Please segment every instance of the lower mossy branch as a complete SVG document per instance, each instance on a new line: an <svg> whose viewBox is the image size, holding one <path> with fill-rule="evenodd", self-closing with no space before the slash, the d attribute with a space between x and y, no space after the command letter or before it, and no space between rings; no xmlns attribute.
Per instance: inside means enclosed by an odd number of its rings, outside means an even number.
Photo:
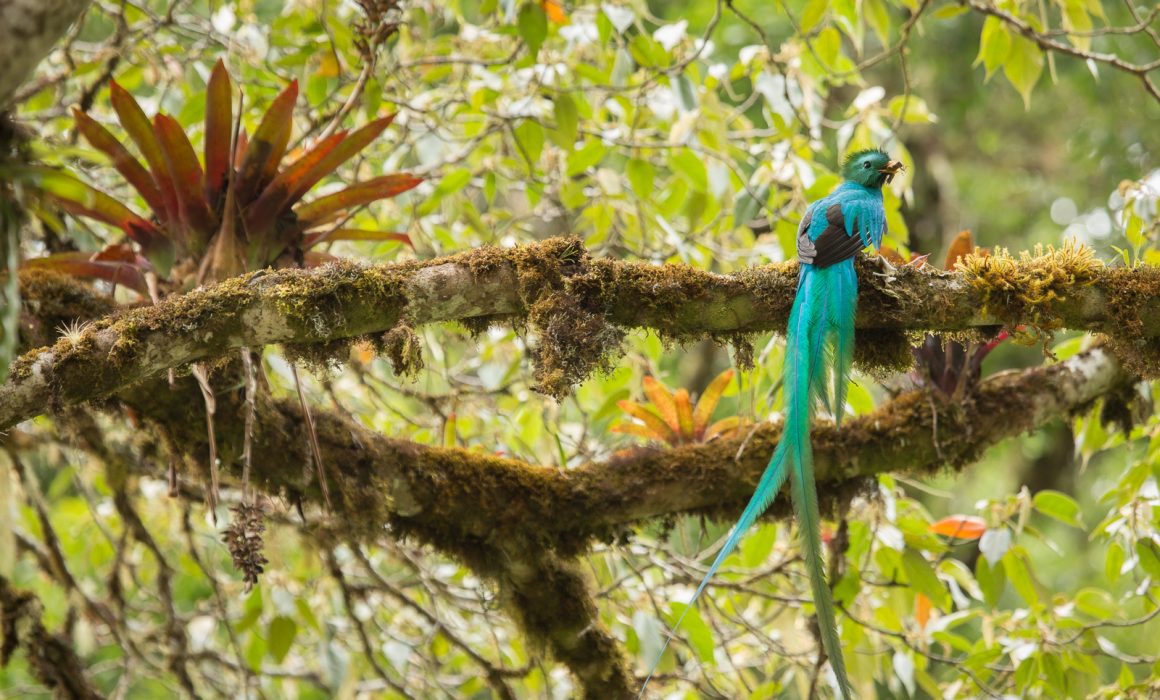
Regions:
<svg viewBox="0 0 1160 700"><path fill-rule="evenodd" d="M0 430L54 407L98 398L174 367L217 357L235 349L278 343L292 345L296 355L322 361L343 358L347 343L368 339L410 369L417 357L411 327L457 320L477 329L498 321L527 326L534 332L533 351L540 390L557 397L617 356L625 332L648 328L675 342L710 337L744 346L745 335L784 327L796 284L796 263L766 266L722 276L687 267L590 258L576 239L553 239L511 249L485 248L430 261L363 267L347 263L311 270L264 271L100 319L18 359L0 393ZM996 254L977 265L965 260L960 272L889 266L877 259L860 259L859 330L876 337L874 344L860 343L859 360L869 368L896 368L908 361L902 333L924 331L987 333L1001 325L1046 333L1061 328L1099 331L1111 337L1111 346L1136 373L1150 377L1160 372L1160 272L1153 268L1111 269L1064 249L1018 260Z"/></svg>

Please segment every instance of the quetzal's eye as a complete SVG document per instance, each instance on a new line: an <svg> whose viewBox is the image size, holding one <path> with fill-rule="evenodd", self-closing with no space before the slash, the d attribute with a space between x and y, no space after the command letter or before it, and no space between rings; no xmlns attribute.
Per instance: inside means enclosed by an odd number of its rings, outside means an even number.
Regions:
<svg viewBox="0 0 1160 700"><path fill-rule="evenodd" d="M864 169L870 169L871 167L871 162L869 161L865 161L864 164Z"/></svg>

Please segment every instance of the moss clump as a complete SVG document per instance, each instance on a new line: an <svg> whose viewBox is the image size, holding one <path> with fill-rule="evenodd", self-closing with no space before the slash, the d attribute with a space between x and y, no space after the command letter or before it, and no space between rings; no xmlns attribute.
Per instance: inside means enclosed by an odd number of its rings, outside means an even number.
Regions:
<svg viewBox="0 0 1160 700"><path fill-rule="evenodd" d="M528 322L537 333L538 341L531 351L535 366L536 389L559 400L570 391L572 385L580 382L595 371L612 371L614 358L625 335L624 331L609 324L603 315L593 313L582 307L577 299L565 293L547 294L531 306Z"/></svg>
<svg viewBox="0 0 1160 700"><path fill-rule="evenodd" d="M401 320L395 327L378 337L373 341L377 351L387 356L396 374L400 376L413 377L423 368L422 347L419 337L409 324Z"/></svg>
<svg viewBox="0 0 1160 700"><path fill-rule="evenodd" d="M1004 320L1013 332L1019 324L1026 329L1015 338L1029 343L1049 339L1054 331L1061 327L1061 322L1053 311L1053 305L1078 287L1090 285L1097 281L1104 266L1091 249L1069 239L1060 247L1036 245L1033 253L1022 251L1018 260L1002 247L986 254L978 249L959 259L955 267L982 296L984 311Z"/></svg>
<svg viewBox="0 0 1160 700"><path fill-rule="evenodd" d="M922 341L920 335L887 329L869 328L855 330L854 362L862 370L876 378L883 379L897 373L906 372L913 368L914 360L912 347Z"/></svg>
<svg viewBox="0 0 1160 700"><path fill-rule="evenodd" d="M1108 347L1130 373L1145 379L1160 378L1160 336L1149 333L1148 328L1160 329L1160 306L1156 301L1160 296L1160 269L1149 266L1142 266L1131 269L1120 268L1106 271L1102 284L1107 295L1107 312L1109 317L1105 330L1108 335Z"/></svg>

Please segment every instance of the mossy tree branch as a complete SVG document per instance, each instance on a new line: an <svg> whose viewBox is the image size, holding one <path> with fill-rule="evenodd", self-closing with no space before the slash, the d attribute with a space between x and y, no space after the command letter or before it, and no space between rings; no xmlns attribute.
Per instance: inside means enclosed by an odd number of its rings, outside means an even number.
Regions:
<svg viewBox="0 0 1160 700"><path fill-rule="evenodd" d="M609 540L636 523L689 511L732 517L744 505L779 432L764 424L747 437L672 450L642 449L608 462L587 465L565 472L471 451L428 447L378 436L345 416L321 409L316 417L321 450L338 495L331 525L344 536L373 541L387 531L416 539L461 558L477 572L503 582L508 605L525 630L571 669L589 697L630 697L633 685L622 651L601 624L585 577L568 557L585 552L595 540ZM840 432L821 424L814 429L820 489L831 501L862 487L864 476L883 471L921 472L966 464L990 444L1072 411L1123 386L1128 376L1106 351L1098 349L1058 365L991 377L963 402L950 406L935 393L905 393L872 414L846 424ZM310 471L301 467L312 459L298 403L262 396L256 421L254 479L266 492L321 503ZM198 468L209 454L196 385L186 377L174 391L163 389L161 377L117 393L119 399L165 434L173 453L190 456L186 464ZM218 396L219 452L225 465L236 465L242 442L242 392L226 391ZM40 332L69 307L100 311L66 282L51 296L30 295L41 311ZM236 483L240 469L226 470Z"/></svg>
<svg viewBox="0 0 1160 700"><path fill-rule="evenodd" d="M583 571L569 557L585 553L595 540L613 540L637 523L685 512L733 518L744 507L778 437L778 427L764 423L748 436L673 449L641 449L612 460L562 471L473 451L423 446L374 434L350 418L326 409L315 414L322 457L330 467L335 511L326 528L342 537L373 541L386 532L415 539L458 557L480 574L502 582L506 603L526 632L573 672L588 697L631 697L633 684L623 652L601 623ZM1116 397L1132 381L1110 353L1098 347L1059 364L997 375L983 381L965 401L953 404L934 391L913 391L900 395L871 414L849 421L840 431L825 423L813 426L819 493L832 503L865 487L865 477L886 471L919 474L966 465L996 442L1083 409L1100 397ZM284 494L321 506L322 496L305 465L312 459L297 401L260 398L252 468L257 485L271 495ZM162 428L174 453L193 456L192 465L209 454L205 431L184 413L196 409L197 387L186 377L174 392L145 385L120 397L142 418ZM242 420L227 420L243 410L241 391L218 396L222 428L218 438L227 481L237 482ZM788 503L777 502L772 514L788 515Z"/></svg>
<svg viewBox="0 0 1160 700"><path fill-rule="evenodd" d="M83 332L27 354L15 363L10 380L0 388L0 430L41 413L46 408L93 400L177 366L221 355L233 349L278 343L323 344L362 338L374 339L404 365L413 354L394 347L412 341L413 334L397 332L421 324L460 320L475 328L500 319L529 324L539 337L533 352L541 389L558 396L598 367L610 363L626 330L645 327L677 340L705 336L734 339L748 333L779 329L785 324L796 283L796 264L763 266L725 277L681 266L592 259L575 239L555 239L512 249L483 249L426 262L374 266L334 265L312 271L286 270L256 273L92 323ZM963 331L1019 325L1048 330L1061 327L1106 332L1139 374L1153 374L1160 351L1160 273L1151 268L1109 269L1053 252L1019 261L1001 256L975 260L966 273L949 273L926 268L891 268L876 260L861 260L858 327L864 332ZM898 361L871 355L869 362ZM860 343L863 349L889 343Z"/></svg>

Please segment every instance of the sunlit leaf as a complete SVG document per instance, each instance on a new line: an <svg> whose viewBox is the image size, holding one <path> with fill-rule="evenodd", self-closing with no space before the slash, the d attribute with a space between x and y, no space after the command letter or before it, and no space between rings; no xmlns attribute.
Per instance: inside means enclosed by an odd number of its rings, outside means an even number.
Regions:
<svg viewBox="0 0 1160 700"><path fill-rule="evenodd" d="M702 436L725 390L734 376L734 370L727 369L716 376L710 383L699 398L694 413L694 432L698 438Z"/></svg>
<svg viewBox="0 0 1160 700"><path fill-rule="evenodd" d="M693 409L689 393L685 388L678 388L673 396L673 401L675 406L679 429L678 432L683 440L689 441L694 439L694 426Z"/></svg>
<svg viewBox="0 0 1160 700"><path fill-rule="evenodd" d="M945 586L939 579L928 561L917 551L908 548L903 553L901 563L910 585L915 591L926 595L938 607L943 610L948 610L951 602L950 595Z"/></svg>
<svg viewBox="0 0 1160 700"><path fill-rule="evenodd" d="M673 443L676 439L676 434L671 426L659 415L653 410L634 402L625 400L617 403L622 412L639 420L663 441Z"/></svg>
<svg viewBox="0 0 1160 700"><path fill-rule="evenodd" d="M665 385L651 376L646 376L643 380L643 390L656 411L676 434L680 434L679 418L673 395Z"/></svg>
<svg viewBox="0 0 1160 700"><path fill-rule="evenodd" d="M344 210L394 196L412 189L422 182L420 178L403 172L384 176L353 185L337 193L320 198L299 207L296 211L303 228L308 229L326 222Z"/></svg>
<svg viewBox="0 0 1160 700"><path fill-rule="evenodd" d="M517 17L517 27L520 36L527 45L532 56L537 54L547 35L548 27L548 18L539 2L523 2Z"/></svg>
<svg viewBox="0 0 1160 700"><path fill-rule="evenodd" d="M984 64L987 79L1005 62L1011 51L1012 37L1005 24L999 18L988 16L984 22L980 38L980 46L978 54L973 65Z"/></svg>
<svg viewBox="0 0 1160 700"><path fill-rule="evenodd" d="M1043 70L1044 56L1042 50L1031 40L1020 35L1013 35L1011 39L1011 46L1010 51L1003 64L1004 72L1010 82L1022 96L1027 109L1029 109L1031 93Z"/></svg>

